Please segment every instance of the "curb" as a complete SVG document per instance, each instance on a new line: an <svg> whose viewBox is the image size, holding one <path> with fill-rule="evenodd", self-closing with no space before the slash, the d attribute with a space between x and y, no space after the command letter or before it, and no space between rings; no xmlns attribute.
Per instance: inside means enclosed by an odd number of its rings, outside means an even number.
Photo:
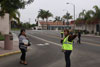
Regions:
<svg viewBox="0 0 100 67"><path fill-rule="evenodd" d="M0 57L2 57L15 54L21 53L21 51L20 50L16 51L7 53L1 54Z"/></svg>
<svg viewBox="0 0 100 67"><path fill-rule="evenodd" d="M100 38L100 36L90 35L81 35L84 36L91 37L95 37Z"/></svg>
<svg viewBox="0 0 100 67"><path fill-rule="evenodd" d="M1 57L12 55L17 54L22 52L19 50L18 51L10 52L2 54L0 54L0 58ZM29 48L26 50L31 50L33 48Z"/></svg>

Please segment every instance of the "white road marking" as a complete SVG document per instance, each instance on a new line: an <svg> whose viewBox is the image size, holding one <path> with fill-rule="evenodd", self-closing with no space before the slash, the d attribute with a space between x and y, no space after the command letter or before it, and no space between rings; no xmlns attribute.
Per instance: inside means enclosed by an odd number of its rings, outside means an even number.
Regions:
<svg viewBox="0 0 100 67"><path fill-rule="evenodd" d="M46 42L49 43L59 46L63 46L62 45L51 41L49 41L39 37L31 35L32 34L26 34L30 36L38 39Z"/></svg>
<svg viewBox="0 0 100 67"><path fill-rule="evenodd" d="M49 41L39 37L31 35L32 34L27 34L30 36L38 39L44 41L58 46L62 46L63 45L50 41ZM86 44L94 46L100 46L99 44L96 44L87 42L83 42L81 43Z"/></svg>
<svg viewBox="0 0 100 67"><path fill-rule="evenodd" d="M48 43L43 44L47 46L51 44Z"/></svg>
<svg viewBox="0 0 100 67"><path fill-rule="evenodd" d="M39 46L48 46L49 44L50 43L46 43L42 44L36 44Z"/></svg>
<svg viewBox="0 0 100 67"><path fill-rule="evenodd" d="M39 46L46 46L43 44L36 44Z"/></svg>

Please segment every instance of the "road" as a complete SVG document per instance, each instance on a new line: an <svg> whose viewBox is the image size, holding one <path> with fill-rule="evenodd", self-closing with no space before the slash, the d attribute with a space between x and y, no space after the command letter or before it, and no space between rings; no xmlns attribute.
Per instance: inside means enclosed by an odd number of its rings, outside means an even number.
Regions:
<svg viewBox="0 0 100 67"><path fill-rule="evenodd" d="M28 65L25 67L65 67L65 63L64 56L63 52L61 52L60 35L58 31L27 31L27 33L31 42L32 42L32 46L31 47L32 49L27 52L27 57ZM77 44L75 39L74 48L74 49L71 55L71 67L100 67L100 42L100 38L96 37L84 37L83 35L82 40L82 44ZM19 60L20 54L15 54L17 55L14 55L3 57L0 58L0 67L24 67L24 65L19 64Z"/></svg>

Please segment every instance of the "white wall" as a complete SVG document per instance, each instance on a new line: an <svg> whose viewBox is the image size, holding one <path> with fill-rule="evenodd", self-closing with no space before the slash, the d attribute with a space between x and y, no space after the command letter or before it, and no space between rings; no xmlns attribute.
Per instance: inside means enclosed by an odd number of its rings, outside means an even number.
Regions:
<svg viewBox="0 0 100 67"><path fill-rule="evenodd" d="M9 14L5 14L5 16L4 17L0 17L0 32L5 35L5 34L9 34L10 30L9 18Z"/></svg>
<svg viewBox="0 0 100 67"><path fill-rule="evenodd" d="M84 24L82 25L76 25L75 28L77 30L85 30L85 25Z"/></svg>
<svg viewBox="0 0 100 67"><path fill-rule="evenodd" d="M84 26L86 25L84 24L82 25L76 26L75 29L78 30L78 29L81 30L85 30L85 26L88 32L89 30L90 34L93 30L95 34L96 30L96 24L91 24Z"/></svg>

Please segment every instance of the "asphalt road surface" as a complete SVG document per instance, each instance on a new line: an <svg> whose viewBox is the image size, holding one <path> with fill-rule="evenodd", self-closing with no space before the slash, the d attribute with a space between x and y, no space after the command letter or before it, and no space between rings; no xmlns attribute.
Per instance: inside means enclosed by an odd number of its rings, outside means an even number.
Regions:
<svg viewBox="0 0 100 67"><path fill-rule="evenodd" d="M63 52L61 52L60 35L58 31L27 31L27 35L28 35L30 40L32 43L31 49L27 52L27 57L28 65L25 67L65 67L65 63L64 56ZM96 37L84 37L83 35L82 40L82 44L78 44L76 43L77 39L77 38L75 39L74 44L74 49L71 55L71 67L100 67L100 42L100 38ZM24 67L26 66L19 63L19 58L21 54L15 54L17 55L12 55L4 57L1 57L0 60L0 67ZM18 33L17 31L16 33Z"/></svg>

